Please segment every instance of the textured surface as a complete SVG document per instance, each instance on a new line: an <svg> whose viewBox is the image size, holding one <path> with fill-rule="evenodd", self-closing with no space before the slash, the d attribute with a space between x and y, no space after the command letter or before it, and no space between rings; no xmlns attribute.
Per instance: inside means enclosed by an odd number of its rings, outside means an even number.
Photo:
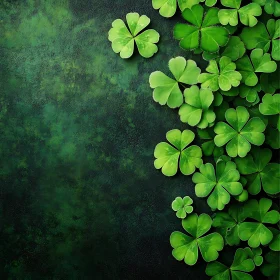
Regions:
<svg viewBox="0 0 280 280"><path fill-rule="evenodd" d="M169 236L172 231L180 228L180 222L171 209L171 203L175 197L189 195L194 199L195 210L200 213L208 210L205 200L198 200L194 194L194 186L190 178L179 175L171 179L165 177L153 168L153 151L156 144L165 140L165 133L172 128L186 128L180 121L177 111L162 107L152 101L152 91L149 87L148 79L151 72L157 70L168 72L167 63L170 58L181 55L192 59L192 54L181 50L172 38L172 30L179 17L164 19L151 6L151 0L104 0L100 1L94 0L2 0L0 4L0 156L0 261L0 279L184 279L207 279L204 273L205 265L201 263L191 268L172 259ZM124 18L125 14L132 11L148 15L152 21L151 27L157 30L161 35L158 54L148 61L136 54L129 60L122 60L112 50L106 34L115 18ZM205 65L195 57L199 66Z"/></svg>

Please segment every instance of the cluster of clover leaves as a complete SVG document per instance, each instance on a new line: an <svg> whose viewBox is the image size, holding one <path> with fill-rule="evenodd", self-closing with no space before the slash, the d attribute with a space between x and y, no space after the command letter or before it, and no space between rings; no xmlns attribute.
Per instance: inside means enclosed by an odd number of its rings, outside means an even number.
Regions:
<svg viewBox="0 0 280 280"><path fill-rule="evenodd" d="M192 180L195 185L195 193L198 198L207 198L207 203L213 212L212 217L204 213L199 215L193 212L193 200L188 196L175 198L171 206L177 217L182 220L182 226L186 233L175 231L170 235L170 242L173 249L172 254L176 260L183 261L188 265L196 265L200 254L207 263L206 273L212 280L242 279L249 280L253 278L250 272L258 268L267 279L278 279L279 275L280 242L279 205L276 203L280 193L280 164L272 162L273 157L277 159L280 145L280 92L279 70L280 52L280 7L278 0L254 0L250 1L232 0L152 0L152 5L164 17L172 17L176 12L178 6L182 13L183 23L177 23L174 28L174 38L180 41L180 47L201 55L208 63L208 67L203 72L194 61L179 57L171 58L168 64L172 75L168 76L159 70L151 73L149 80L155 102L178 110L179 119L197 132L199 146L191 144L197 135L190 129L180 130L174 129L166 133L167 142L157 144L154 151L155 160L153 165L166 176L174 176L179 170L184 175L192 175ZM134 13L126 15L127 25L120 19L114 20L109 35L113 50L123 58L132 57L135 43L141 56L147 58L152 57L158 50L157 44L160 36L156 30L144 30L150 22L150 18ZM238 246L231 266L217 261L220 251L231 246Z"/></svg>

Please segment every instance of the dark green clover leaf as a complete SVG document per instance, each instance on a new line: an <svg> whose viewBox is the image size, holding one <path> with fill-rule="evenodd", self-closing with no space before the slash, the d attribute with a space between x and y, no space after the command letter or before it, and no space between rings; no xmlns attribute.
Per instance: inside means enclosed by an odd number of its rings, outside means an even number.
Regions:
<svg viewBox="0 0 280 280"><path fill-rule="evenodd" d="M250 211L250 218L256 221L252 222L243 222L239 227L239 236L242 241L248 241L248 245L252 248L256 248L260 246L260 244L267 245L271 242L273 238L273 234L270 229L265 224L276 224L279 220L279 212L275 210L268 211L272 205L272 200L265 198L261 198L259 202L256 200L250 200L246 203L245 207Z"/></svg>
<svg viewBox="0 0 280 280"><path fill-rule="evenodd" d="M238 245L240 244L239 231L239 227L242 222L249 216L246 209L239 204L235 204L230 206L228 212L220 212L216 213L213 219L213 227L216 227L218 232L221 233L225 240L227 244L231 246Z"/></svg>
<svg viewBox="0 0 280 280"><path fill-rule="evenodd" d="M265 262L261 267L261 272L262 272L264 276L269 277L270 280L279 280L280 266L280 252L276 252L272 251L265 255Z"/></svg>
<svg viewBox="0 0 280 280"><path fill-rule="evenodd" d="M279 130L272 127L267 127L266 132L266 139L265 139L267 144L273 149L279 149L280 147L280 132Z"/></svg>
<svg viewBox="0 0 280 280"><path fill-rule="evenodd" d="M239 86L240 82L242 78L241 74L239 72L235 71L236 67L235 63L231 61L231 59L227 57L221 57L218 63L214 60L211 60L206 70L206 71L210 73L204 73L200 74L198 78L198 82L201 83L201 88L208 88L212 90L212 91L216 91L220 89L223 91L229 91L233 85L235 87Z"/></svg>
<svg viewBox="0 0 280 280"><path fill-rule="evenodd" d="M223 52L222 55L223 56L229 57L232 61L235 61L242 57L245 53L246 51L244 43L241 40L238 36L232 36L230 39Z"/></svg>
<svg viewBox="0 0 280 280"><path fill-rule="evenodd" d="M279 17L280 15L280 2L277 0L253 0L253 2L257 3L262 6L264 6L264 9L267 14L272 14L276 17Z"/></svg>
<svg viewBox="0 0 280 280"><path fill-rule="evenodd" d="M219 25L218 10L217 8L210 8L204 14L204 8L200 5L196 5L190 8L185 9L182 14L183 18L190 24L185 24L179 23L175 25L174 31L174 35L175 39L180 40L180 45L183 49L190 50L198 49L199 48L204 51L211 52L209 53L217 52L219 48L226 45L229 39L229 33L227 29Z"/></svg>
<svg viewBox="0 0 280 280"><path fill-rule="evenodd" d="M280 132L280 94L275 94L273 95L269 94L265 94L262 99L262 103L259 105L259 109L261 114L270 116L275 115L276 115L278 119L277 123L277 127Z"/></svg>
<svg viewBox="0 0 280 280"><path fill-rule="evenodd" d="M266 148L265 149L253 148L250 154L243 158L237 158L235 161L237 165L239 172L243 175L249 175L246 177L248 180L248 190L250 194L255 195L259 193L262 187L266 193L270 195L274 195L280 193L280 165L277 163L269 163L272 157L272 151Z"/></svg>
<svg viewBox="0 0 280 280"><path fill-rule="evenodd" d="M199 89L198 86L192 86L192 87L184 91L185 100L185 104L180 107L179 112L180 118L182 122L187 123L191 126L196 126L200 128L205 128L209 126L213 125L216 117L212 109L209 109L214 100L214 96L212 92L208 89Z"/></svg>
<svg viewBox="0 0 280 280"><path fill-rule="evenodd" d="M187 146L195 139L195 135L192 131L188 130L181 131L177 129L174 129L166 133L166 139L171 143L162 142L158 144L155 148L154 155L156 159L154 165L156 169L162 169L162 173L166 176L173 176L177 173L178 167L178 161L179 163L180 171L185 175L189 175L193 173L197 167L199 167L202 163L202 152L199 146L193 145L189 147Z"/></svg>
<svg viewBox="0 0 280 280"><path fill-rule="evenodd" d="M186 218L187 214L191 214L193 211L193 206L190 206L193 204L193 200L188 196L183 197L185 198L177 197L176 197L174 201L172 203L172 208L175 212L176 210L176 215L177 217L182 219Z"/></svg>
<svg viewBox="0 0 280 280"><path fill-rule="evenodd" d="M207 276L212 276L211 280L253 280L253 277L247 272L251 272L255 269L255 265L249 254L248 248L240 248L236 250L234 258L232 265L228 267L221 263L216 261L211 263L207 264L206 271Z"/></svg>
<svg viewBox="0 0 280 280"><path fill-rule="evenodd" d="M280 20L270 19L265 26L265 23L260 22L252 28L244 28L241 33L240 37L244 43L247 49L251 50L255 48L260 48L267 52L271 49L271 55L274 60L280 60L280 43L279 39L280 35Z"/></svg>
<svg viewBox="0 0 280 280"><path fill-rule="evenodd" d="M269 248L273 251L280 251L280 233L279 229L271 228L269 229L272 231L273 235L273 239L269 245Z"/></svg>
<svg viewBox="0 0 280 280"><path fill-rule="evenodd" d="M241 74L242 76L242 82L243 82L248 86L255 86L258 82L258 78L256 74L254 73L271 73L277 70L277 65L275 61L271 61L271 59L270 54L266 53L264 54L262 49L254 49L251 53L250 58L246 55L244 56L240 59L236 61L237 69Z"/></svg>
<svg viewBox="0 0 280 280"><path fill-rule="evenodd" d="M212 224L212 220L209 215L205 214L198 215L194 213L186 217L186 219L182 220L182 225L185 230L189 235L176 231L171 234L170 239L171 246L174 248L172 252L173 257L177 260L180 261L184 260L186 264L191 265L197 264L198 256L198 249L199 249L203 258L206 262L210 262L216 260L220 254L218 252L222 250L224 246L223 237L218 233L213 233L205 235L210 229Z"/></svg>
<svg viewBox="0 0 280 280"><path fill-rule="evenodd" d="M120 58L127 58L131 57L134 51L134 47L135 43L141 56L148 58L152 57L158 50L156 44L159 40L159 33L152 29L147 30L141 33L140 32L150 24L150 20L147 16L143 15L141 16L137 13L130 13L126 15L127 22L129 30L123 20L117 19L112 23L112 27L109 32L109 39L112 43L112 48L115 53L120 53Z"/></svg>
<svg viewBox="0 0 280 280"><path fill-rule="evenodd" d="M278 63L277 71L274 72L270 74L264 74L266 73L261 74L260 82L261 86L263 92L273 94L279 89L280 89L280 81L279 77L280 73L280 68Z"/></svg>
<svg viewBox="0 0 280 280"><path fill-rule="evenodd" d="M215 144L219 147L221 147L227 144L226 147L227 154L231 157L245 157L251 149L251 144L255 145L260 146L264 143L265 137L263 133L266 127L263 121L259 117L254 117L249 120L250 115L245 107L240 106L235 109L231 108L227 110L225 116L228 123L222 122L217 123L214 129L215 133L217 134L214 139Z"/></svg>
<svg viewBox="0 0 280 280"><path fill-rule="evenodd" d="M195 192L198 197L208 197L207 202L212 210L223 210L225 206L230 202L231 195L234 196L241 194L243 190L243 186L239 181L240 175L236 168L236 164L230 161L226 162L222 160L218 160L216 164L216 170L210 162L200 166L199 171L201 172L197 172L193 175L192 179L195 184Z"/></svg>
<svg viewBox="0 0 280 280"><path fill-rule="evenodd" d="M245 100L251 103L255 103L257 100L259 103L259 97L258 93L261 91L261 87L258 83L256 86L252 87L247 86L244 84L243 83L240 87L240 97L245 98L247 99Z"/></svg>
<svg viewBox="0 0 280 280"><path fill-rule="evenodd" d="M160 104L163 105L167 104L170 108L174 108L182 106L183 101L183 95L179 86L179 84L185 84L190 85L197 84L198 77L201 71L193 60L186 60L182 57L172 58L169 62L169 68L173 75L174 75L175 79L170 78L163 73L159 71L154 72L151 74L149 79L150 87L154 89L153 96L154 100Z"/></svg>

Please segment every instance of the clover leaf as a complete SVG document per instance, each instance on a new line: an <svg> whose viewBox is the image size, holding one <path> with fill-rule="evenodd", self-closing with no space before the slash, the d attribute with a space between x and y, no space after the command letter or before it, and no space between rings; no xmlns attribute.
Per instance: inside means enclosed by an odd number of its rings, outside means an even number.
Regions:
<svg viewBox="0 0 280 280"><path fill-rule="evenodd" d="M198 197L208 197L207 202L212 210L223 210L225 206L230 202L231 195L235 196L241 194L243 190L243 185L239 182L240 176L235 163L230 161L226 162L222 160L218 160L216 164L216 170L210 162L200 166L199 171L201 172L197 172L193 175L192 180L195 184L195 192Z"/></svg>
<svg viewBox="0 0 280 280"><path fill-rule="evenodd" d="M280 60L280 43L279 39L280 35L280 20L271 19L268 20L266 26L264 23L260 22L255 26L251 28L244 28L241 33L240 37L244 43L247 49L251 50L255 48L260 48L267 52L271 49L271 55L274 60Z"/></svg>
<svg viewBox="0 0 280 280"><path fill-rule="evenodd" d="M267 144L270 145L271 148L275 149L279 149L280 147L280 132L279 130L272 127L267 127L266 134L266 139L265 139Z"/></svg>
<svg viewBox="0 0 280 280"><path fill-rule="evenodd" d="M182 122L187 123L191 126L196 126L200 128L205 128L212 124L215 120L215 114L213 110L209 109L214 100L214 96L212 92L208 89L199 89L198 86L193 86L188 89L185 89L184 93L185 99L185 103L180 107L179 112L180 118Z"/></svg>
<svg viewBox="0 0 280 280"><path fill-rule="evenodd" d="M255 269L255 265L249 254L248 248L238 248L235 253L233 262L231 266L229 267L217 261L207 264L206 271L205 271L208 276L212 276L211 280L232 280L230 279L239 280L253 280L253 277L247 272L251 272Z"/></svg>
<svg viewBox="0 0 280 280"><path fill-rule="evenodd" d="M176 23L174 30L174 38L180 41L180 46L184 49L189 50L193 50L199 48L204 51L211 52L209 53L217 52L219 48L226 45L229 39L229 33L227 29L219 25L218 10L217 8L209 8L204 15L204 8L200 5L195 5L190 8L185 9L182 14L183 17L189 24Z"/></svg>
<svg viewBox="0 0 280 280"><path fill-rule="evenodd" d="M171 246L174 248L172 252L173 257L177 260L180 261L184 260L185 263L189 265L193 265L197 262L198 258L198 248L203 258L206 262L210 262L216 260L220 254L218 252L222 250L224 245L223 239L220 234L215 232L207 235L205 235L210 229L212 224L212 220L209 215L205 214L198 215L194 213L186 217L186 219L182 220L182 225L185 230L189 235L176 231L171 234L170 239Z"/></svg>
<svg viewBox="0 0 280 280"><path fill-rule="evenodd" d="M175 78L175 79L170 78L160 71L156 71L151 74L149 79L150 87L154 89L153 96L154 100L160 104L163 105L167 104L170 108L174 108L182 106L183 101L183 95L179 86L179 84L186 84L190 85L197 84L198 77L201 71L193 60L186 60L182 57L172 58L169 62L169 68Z"/></svg>
<svg viewBox="0 0 280 280"><path fill-rule="evenodd" d="M268 116L276 115L278 119L277 123L277 127L280 132L280 94L275 94L273 95L269 94L265 94L262 99L262 103L259 106L260 113L264 115L270 115Z"/></svg>
<svg viewBox="0 0 280 280"><path fill-rule="evenodd" d="M215 213L215 215L213 219L213 227L216 227L218 232L224 237L226 244L227 244L231 246L240 244L239 231L239 227L242 222L248 217L247 209L244 208L237 204L232 204L234 205L231 205L227 212L221 212Z"/></svg>
<svg viewBox="0 0 280 280"><path fill-rule="evenodd" d="M265 224L276 224L279 220L279 212L275 210L268 211L272 205L272 200L265 198L261 198L259 201L255 200L250 200L246 203L247 211L250 211L250 218L256 221L252 222L243 222L239 227L239 236L242 241L248 241L248 245L252 248L256 248L260 246L260 244L265 245L269 244L273 238L273 234L270 229Z"/></svg>
<svg viewBox="0 0 280 280"><path fill-rule="evenodd" d="M244 55L246 51L245 46L242 40L237 36L232 36L230 39L223 52L222 55L228 57L233 61L235 61L240 58Z"/></svg>
<svg viewBox="0 0 280 280"><path fill-rule="evenodd" d="M219 20L222 25L226 25L228 24L232 26L236 26L238 23L238 16L239 14L240 22L243 24L252 27L256 25L258 21L256 17L261 15L262 14L262 10L259 4L255 3L251 3L245 6L241 7L241 0L221 0L221 4L226 7L231 8L229 9L221 9L218 14Z"/></svg>
<svg viewBox="0 0 280 280"><path fill-rule="evenodd" d="M277 71L274 72L270 74L264 74L266 73L261 74L260 81L261 87L263 92L273 94L279 89L280 89L280 81L279 77L280 71L279 71L280 69L277 65Z"/></svg>
<svg viewBox="0 0 280 280"><path fill-rule="evenodd" d="M252 249L247 247L248 254L251 258L256 266L260 266L263 263L262 250L260 247L256 248L252 248Z"/></svg>
<svg viewBox="0 0 280 280"><path fill-rule="evenodd" d="M270 228L271 232L272 230L273 235L273 239L269 245L270 250L275 251L280 251L280 232L279 230L274 228Z"/></svg>
<svg viewBox="0 0 280 280"><path fill-rule="evenodd" d="M258 78L256 74L254 73L271 73L277 70L277 65L275 61L271 61L271 59L270 54L266 53L265 52L265 55L262 49L255 49L250 53L250 58L246 55L244 56L240 59L236 61L237 70L241 73L242 77L242 82L243 82L248 86L255 86L258 82Z"/></svg>
<svg viewBox="0 0 280 280"><path fill-rule="evenodd" d="M166 133L166 139L171 143L162 142L158 144L155 148L154 155L156 159L154 165L156 169L162 169L162 173L166 176L173 176L177 173L178 167L178 161L180 170L184 175L189 175L193 173L197 167L199 167L202 163L202 152L199 146L193 145L189 147L187 146L195 139L195 135L192 131L188 130L181 131L177 129L174 129Z"/></svg>
<svg viewBox="0 0 280 280"><path fill-rule="evenodd" d="M261 272L262 272L264 276L269 277L269 279L274 280L279 280L280 261L280 252L269 251L265 256L265 261L266 261L261 267Z"/></svg>
<svg viewBox="0 0 280 280"><path fill-rule="evenodd" d="M253 87L247 86L244 84L243 83L240 87L240 97L245 98L247 99L245 100L251 103L259 102L260 99L259 98L258 92L260 92L261 88L261 87L258 83L257 85Z"/></svg>
<svg viewBox="0 0 280 280"><path fill-rule="evenodd" d="M176 197L174 201L172 203L172 208L175 212L176 210L176 215L177 217L182 219L186 218L187 214L191 214L193 211L193 206L191 206L193 202L193 200L188 196L183 197L185 198L177 197Z"/></svg>
<svg viewBox="0 0 280 280"><path fill-rule="evenodd" d="M256 117L249 119L250 115L246 108L239 105L236 109L231 108L226 111L225 116L228 123L222 122L218 122L214 128L215 133L217 134L214 139L215 144L219 147L221 147L227 144L226 147L227 154L231 157L245 157L251 149L251 144L259 146L264 143L265 137L263 133L265 129L265 124L260 118Z"/></svg>
<svg viewBox="0 0 280 280"><path fill-rule="evenodd" d="M134 47L135 43L141 56L145 58L149 58L153 56L158 50L156 44L159 40L159 33L152 29L147 30L141 33L140 32L150 24L150 20L147 16L143 15L141 16L137 13L130 13L126 15L128 29L126 25L123 20L117 19L112 23L112 27L109 32L108 40L112 42L112 48L115 53L120 53L120 58L127 58L131 57L134 51Z"/></svg>
<svg viewBox="0 0 280 280"><path fill-rule="evenodd" d="M198 82L201 83L201 88L208 88L212 90L212 91L216 91L220 89L224 91L229 91L233 85L233 87L238 87L242 78L241 74L239 72L235 71L236 67L235 63L231 61L231 59L227 57L221 57L218 63L214 60L211 60L206 70L206 71L210 73L204 73L200 74L198 78Z"/></svg>
<svg viewBox="0 0 280 280"><path fill-rule="evenodd" d="M278 0L253 0L253 2L257 3L262 6L264 6L264 9L267 14L272 14L276 17L279 17L280 15L280 4Z"/></svg>

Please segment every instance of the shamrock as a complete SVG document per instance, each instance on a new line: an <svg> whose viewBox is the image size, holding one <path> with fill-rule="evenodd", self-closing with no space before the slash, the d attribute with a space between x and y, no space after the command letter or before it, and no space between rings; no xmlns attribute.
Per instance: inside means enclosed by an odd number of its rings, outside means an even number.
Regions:
<svg viewBox="0 0 280 280"><path fill-rule="evenodd" d="M150 87L154 89L153 96L154 100L160 104L163 105L167 104L170 108L174 108L182 106L183 101L183 95L179 86L179 84L188 84L190 85L197 84L197 80L199 75L201 71L193 60L186 60L182 57L172 58L169 62L169 68L173 75L174 75L175 79L170 78L163 73L159 71L154 72L151 74L149 79Z"/></svg>
<svg viewBox="0 0 280 280"><path fill-rule="evenodd" d="M170 239L171 246L174 248L172 252L173 257L177 260L180 261L184 259L185 263L189 265L193 265L197 262L198 258L198 247L200 251L203 258L206 262L210 262L216 260L220 254L217 252L222 250L224 245L223 239L220 234L215 232L207 235L205 235L210 229L212 224L212 220L209 215L205 214L197 215L195 212L182 221L182 225L185 230L189 235L176 231L171 234Z"/></svg>
<svg viewBox="0 0 280 280"><path fill-rule="evenodd" d="M233 279L238 280L253 280L253 277L247 272L252 272L255 268L254 262L253 261L249 255L248 248L238 248L235 253L233 262L231 266L229 267L217 261L207 264L206 271L205 271L208 276L212 276L211 280L229 280Z"/></svg>
<svg viewBox="0 0 280 280"><path fill-rule="evenodd" d="M262 14L262 10L259 4L255 3L251 3L241 8L241 0L221 0L222 5L232 9L221 9L218 14L219 20L222 25L226 25L228 24L232 26L236 26L238 23L238 16L239 14L240 22L243 24L251 27L256 25L258 21L257 21L256 17L261 15Z"/></svg>
<svg viewBox="0 0 280 280"><path fill-rule="evenodd" d="M215 60L211 60L206 70L206 71L210 73L204 73L200 74L198 78L198 82L202 84L201 87L204 88L209 88L213 91L216 91L220 89L224 91L229 91L233 85L233 87L238 87L242 78L241 74L239 72L235 71L236 67L235 63L229 58L224 56L220 58L218 65Z"/></svg>
<svg viewBox="0 0 280 280"><path fill-rule="evenodd" d="M232 36L230 39L223 52L222 55L228 57L233 61L235 61L240 58L244 55L246 51L244 43L241 40L238 36Z"/></svg>
<svg viewBox="0 0 280 280"><path fill-rule="evenodd" d="M280 15L280 4L278 0L253 0L253 2L257 3L262 6L264 6L264 9L267 14L272 14L276 17L279 17Z"/></svg>
<svg viewBox="0 0 280 280"><path fill-rule="evenodd" d="M260 266L263 262L263 257L261 256L262 254L262 249L260 247L256 248L252 248L252 249L247 247L248 254L254 262L254 263L256 266Z"/></svg>
<svg viewBox="0 0 280 280"><path fill-rule="evenodd" d="M274 195L280 193L280 165L276 163L269 163L272 157L272 151L266 148L265 149L253 148L250 154L243 158L237 158L235 161L237 165L239 172L243 175L249 175L246 177L248 180L248 190L250 194L255 195L259 193L262 187L267 194Z"/></svg>
<svg viewBox="0 0 280 280"><path fill-rule="evenodd" d="M194 202L193 201L189 196L185 196L184 198L178 197L176 197L174 201L172 203L172 208L175 212L176 210L176 215L177 217L182 219L186 218L187 214L189 214L193 212L193 206L190 205Z"/></svg>
<svg viewBox="0 0 280 280"><path fill-rule="evenodd" d="M259 106L260 113L264 115L269 115L269 116L273 115L277 115L278 120L277 123L277 127L280 132L280 94L275 94L273 95L269 94L265 94L262 99L262 103Z"/></svg>
<svg viewBox="0 0 280 280"><path fill-rule="evenodd" d="M235 163L230 161L226 162L222 160L218 160L216 164L216 170L210 162L200 166L199 171L201 172L197 172L193 175L192 180L195 184L195 192L198 197L205 197L209 196L207 200L208 205L210 206L212 210L223 210L225 206L230 202L230 197L231 195L235 196L241 194L243 190L243 185L239 182L240 176Z"/></svg>
<svg viewBox="0 0 280 280"><path fill-rule="evenodd" d="M243 82L248 86L255 86L258 82L258 78L256 74L254 74L258 72L267 73L271 73L277 70L277 65L275 61L271 61L271 59L270 54L266 53L264 54L263 50L261 49L254 49L251 53L249 59L248 55L243 56L242 58L236 61L237 68L240 73L241 73L242 77L242 82Z"/></svg>
<svg viewBox="0 0 280 280"><path fill-rule="evenodd" d="M261 88L259 84L253 87L245 86L247 85L243 84L240 87L240 97L245 98L247 99L245 100L251 103L255 103L253 102L259 101L259 97L258 92L260 92Z"/></svg>
<svg viewBox="0 0 280 280"><path fill-rule="evenodd" d="M270 251L270 252L266 254L265 259L266 262L261 266L261 272L262 272L264 276L269 277L269 279L274 280L279 280L280 261L280 252L278 252Z"/></svg>
<svg viewBox="0 0 280 280"><path fill-rule="evenodd" d="M215 114L213 110L209 109L210 105L214 102L214 96L212 92L208 89L199 89L198 86L192 86L191 88L185 89L184 94L186 103L180 107L179 112L180 118L182 122L187 123L191 126L197 126L200 128L205 128L212 124L215 120Z"/></svg>
<svg viewBox="0 0 280 280"><path fill-rule="evenodd" d="M112 27L109 32L109 39L112 43L112 48L115 53L120 53L120 58L127 58L131 57L134 51L134 41L138 48L140 55L146 58L152 57L158 50L156 44L159 40L159 33L152 29L147 30L139 34L142 30L148 26L150 22L150 20L147 16L143 15L141 16L137 13L130 13L126 15L127 22L129 30L123 20L117 19L112 23Z"/></svg>
<svg viewBox="0 0 280 280"><path fill-rule="evenodd" d="M174 35L175 39L180 40L180 46L184 49L189 50L193 50L199 48L204 51L211 52L209 53L217 52L219 48L226 45L229 39L229 33L227 29L219 25L218 12L218 8L209 8L204 15L204 8L200 5L195 5L190 8L185 9L182 14L183 18L191 24L185 24L179 23L175 25L174 31Z"/></svg>
<svg viewBox="0 0 280 280"><path fill-rule="evenodd" d="M269 244L273 238L273 233L267 228L265 224L276 224L279 220L279 212L275 210L268 211L272 205L272 200L265 198L261 198L259 202L256 200L250 200L246 203L245 207L250 211L250 218L257 222L243 222L239 227L239 236L242 241L248 241L248 245L253 248L256 248L260 246L260 244L265 245Z"/></svg>
<svg viewBox="0 0 280 280"><path fill-rule="evenodd" d="M166 176L173 176L177 173L178 167L178 160L181 172L185 175L189 175L193 173L197 167L199 167L202 163L202 151L198 146L194 145L187 147L194 139L195 135L192 131L188 130L181 131L177 129L174 129L166 133L166 138L171 144L164 142L159 143L155 148L154 155L156 159L154 163L155 168L158 169L162 168L162 173Z"/></svg>
<svg viewBox="0 0 280 280"><path fill-rule="evenodd" d="M260 22L252 28L244 28L241 33L240 37L244 43L247 49L251 50L255 48L260 48L264 50L264 52L268 52L271 46L271 55L274 60L280 60L280 43L279 39L280 35L280 20L270 19L265 26L265 23Z"/></svg>

